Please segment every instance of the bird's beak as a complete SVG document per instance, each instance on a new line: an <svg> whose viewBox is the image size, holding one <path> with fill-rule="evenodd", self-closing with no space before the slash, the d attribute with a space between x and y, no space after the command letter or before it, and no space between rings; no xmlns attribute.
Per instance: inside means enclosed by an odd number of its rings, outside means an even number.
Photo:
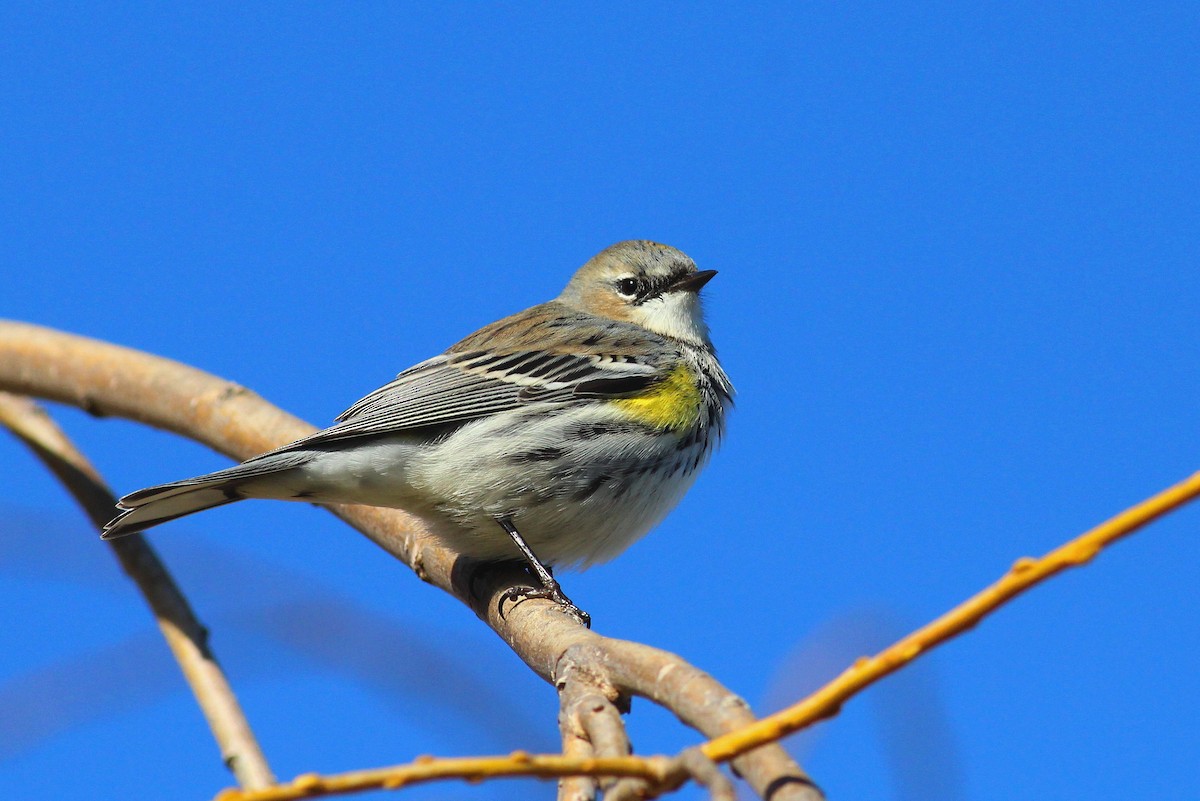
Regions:
<svg viewBox="0 0 1200 801"><path fill-rule="evenodd" d="M687 275L668 286L666 292L685 291L697 292L717 274L717 270L705 270Z"/></svg>

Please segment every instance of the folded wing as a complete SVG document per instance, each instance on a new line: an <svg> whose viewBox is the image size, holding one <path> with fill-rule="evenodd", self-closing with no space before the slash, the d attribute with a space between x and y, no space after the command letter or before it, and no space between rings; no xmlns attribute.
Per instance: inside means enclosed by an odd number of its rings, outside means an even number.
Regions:
<svg viewBox="0 0 1200 801"><path fill-rule="evenodd" d="M459 424L533 403L588 403L599 399L632 395L663 379L675 359L674 349L664 340L648 339L645 330L595 318L552 301L496 322L472 334L443 354L403 371L395 380L364 397L341 415L335 425L302 442L306 444Z"/></svg>

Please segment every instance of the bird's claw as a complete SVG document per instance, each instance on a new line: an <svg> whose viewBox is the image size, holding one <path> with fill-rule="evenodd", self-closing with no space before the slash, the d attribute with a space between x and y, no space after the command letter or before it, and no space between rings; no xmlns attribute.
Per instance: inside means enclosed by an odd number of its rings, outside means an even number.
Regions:
<svg viewBox="0 0 1200 801"><path fill-rule="evenodd" d="M500 597L498 605L498 611L502 616L504 603L508 601L516 605L526 600L537 598L546 599L553 601L568 614L576 618L581 624L590 629L591 619L589 614L575 605L562 591L560 586L555 581L553 586L538 587L526 586L516 586L508 588Z"/></svg>

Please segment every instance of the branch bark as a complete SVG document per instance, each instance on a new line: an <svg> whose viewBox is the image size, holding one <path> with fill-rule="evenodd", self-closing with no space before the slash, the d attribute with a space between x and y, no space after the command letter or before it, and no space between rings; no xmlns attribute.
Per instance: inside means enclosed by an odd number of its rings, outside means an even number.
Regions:
<svg viewBox="0 0 1200 801"><path fill-rule="evenodd" d="M244 789L260 789L275 783L274 777L236 697L207 641L207 633L157 554L139 534L107 543L123 568L145 598L216 739L224 762ZM35 453L73 496L99 531L111 516L115 499L98 472L47 414L31 400L0 392L0 422Z"/></svg>
<svg viewBox="0 0 1200 801"><path fill-rule="evenodd" d="M583 760L593 759L596 755L590 737L580 717L586 712L582 708L586 701L575 684L560 689L560 703L559 724L562 740L562 752L565 757ZM557 801L595 801L599 782L591 777L574 775L559 779Z"/></svg>
<svg viewBox="0 0 1200 801"><path fill-rule="evenodd" d="M560 689L569 681L585 682L607 697L643 696L673 711L682 721L712 739L756 720L744 702L713 679L672 654L638 644L607 638L584 628L552 602L534 599L499 609L505 590L528 580L518 568L476 566L438 544L415 517L399 510L339 505L331 510L429 582L466 603L539 675ZM0 321L0 389L70 404L99 416L118 416L177 433L240 460L284 444L313 431L313 427L275 407L243 387L161 357L28 324ZM742 753L732 764L761 797L777 801L815 801L822 797L808 777L776 742Z"/></svg>

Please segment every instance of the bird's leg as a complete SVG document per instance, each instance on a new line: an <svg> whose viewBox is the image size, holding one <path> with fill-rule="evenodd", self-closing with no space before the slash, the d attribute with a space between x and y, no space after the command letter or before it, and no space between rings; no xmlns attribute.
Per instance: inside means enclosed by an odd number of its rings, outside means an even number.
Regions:
<svg viewBox="0 0 1200 801"><path fill-rule="evenodd" d="M501 605L507 600L516 603L529 598L547 598L557 603L590 629L590 615L579 608L563 593L560 584L554 579L550 570L536 556L508 517L496 518L497 522L509 535L542 585L541 589L529 587L512 587L503 594L500 600Z"/></svg>

